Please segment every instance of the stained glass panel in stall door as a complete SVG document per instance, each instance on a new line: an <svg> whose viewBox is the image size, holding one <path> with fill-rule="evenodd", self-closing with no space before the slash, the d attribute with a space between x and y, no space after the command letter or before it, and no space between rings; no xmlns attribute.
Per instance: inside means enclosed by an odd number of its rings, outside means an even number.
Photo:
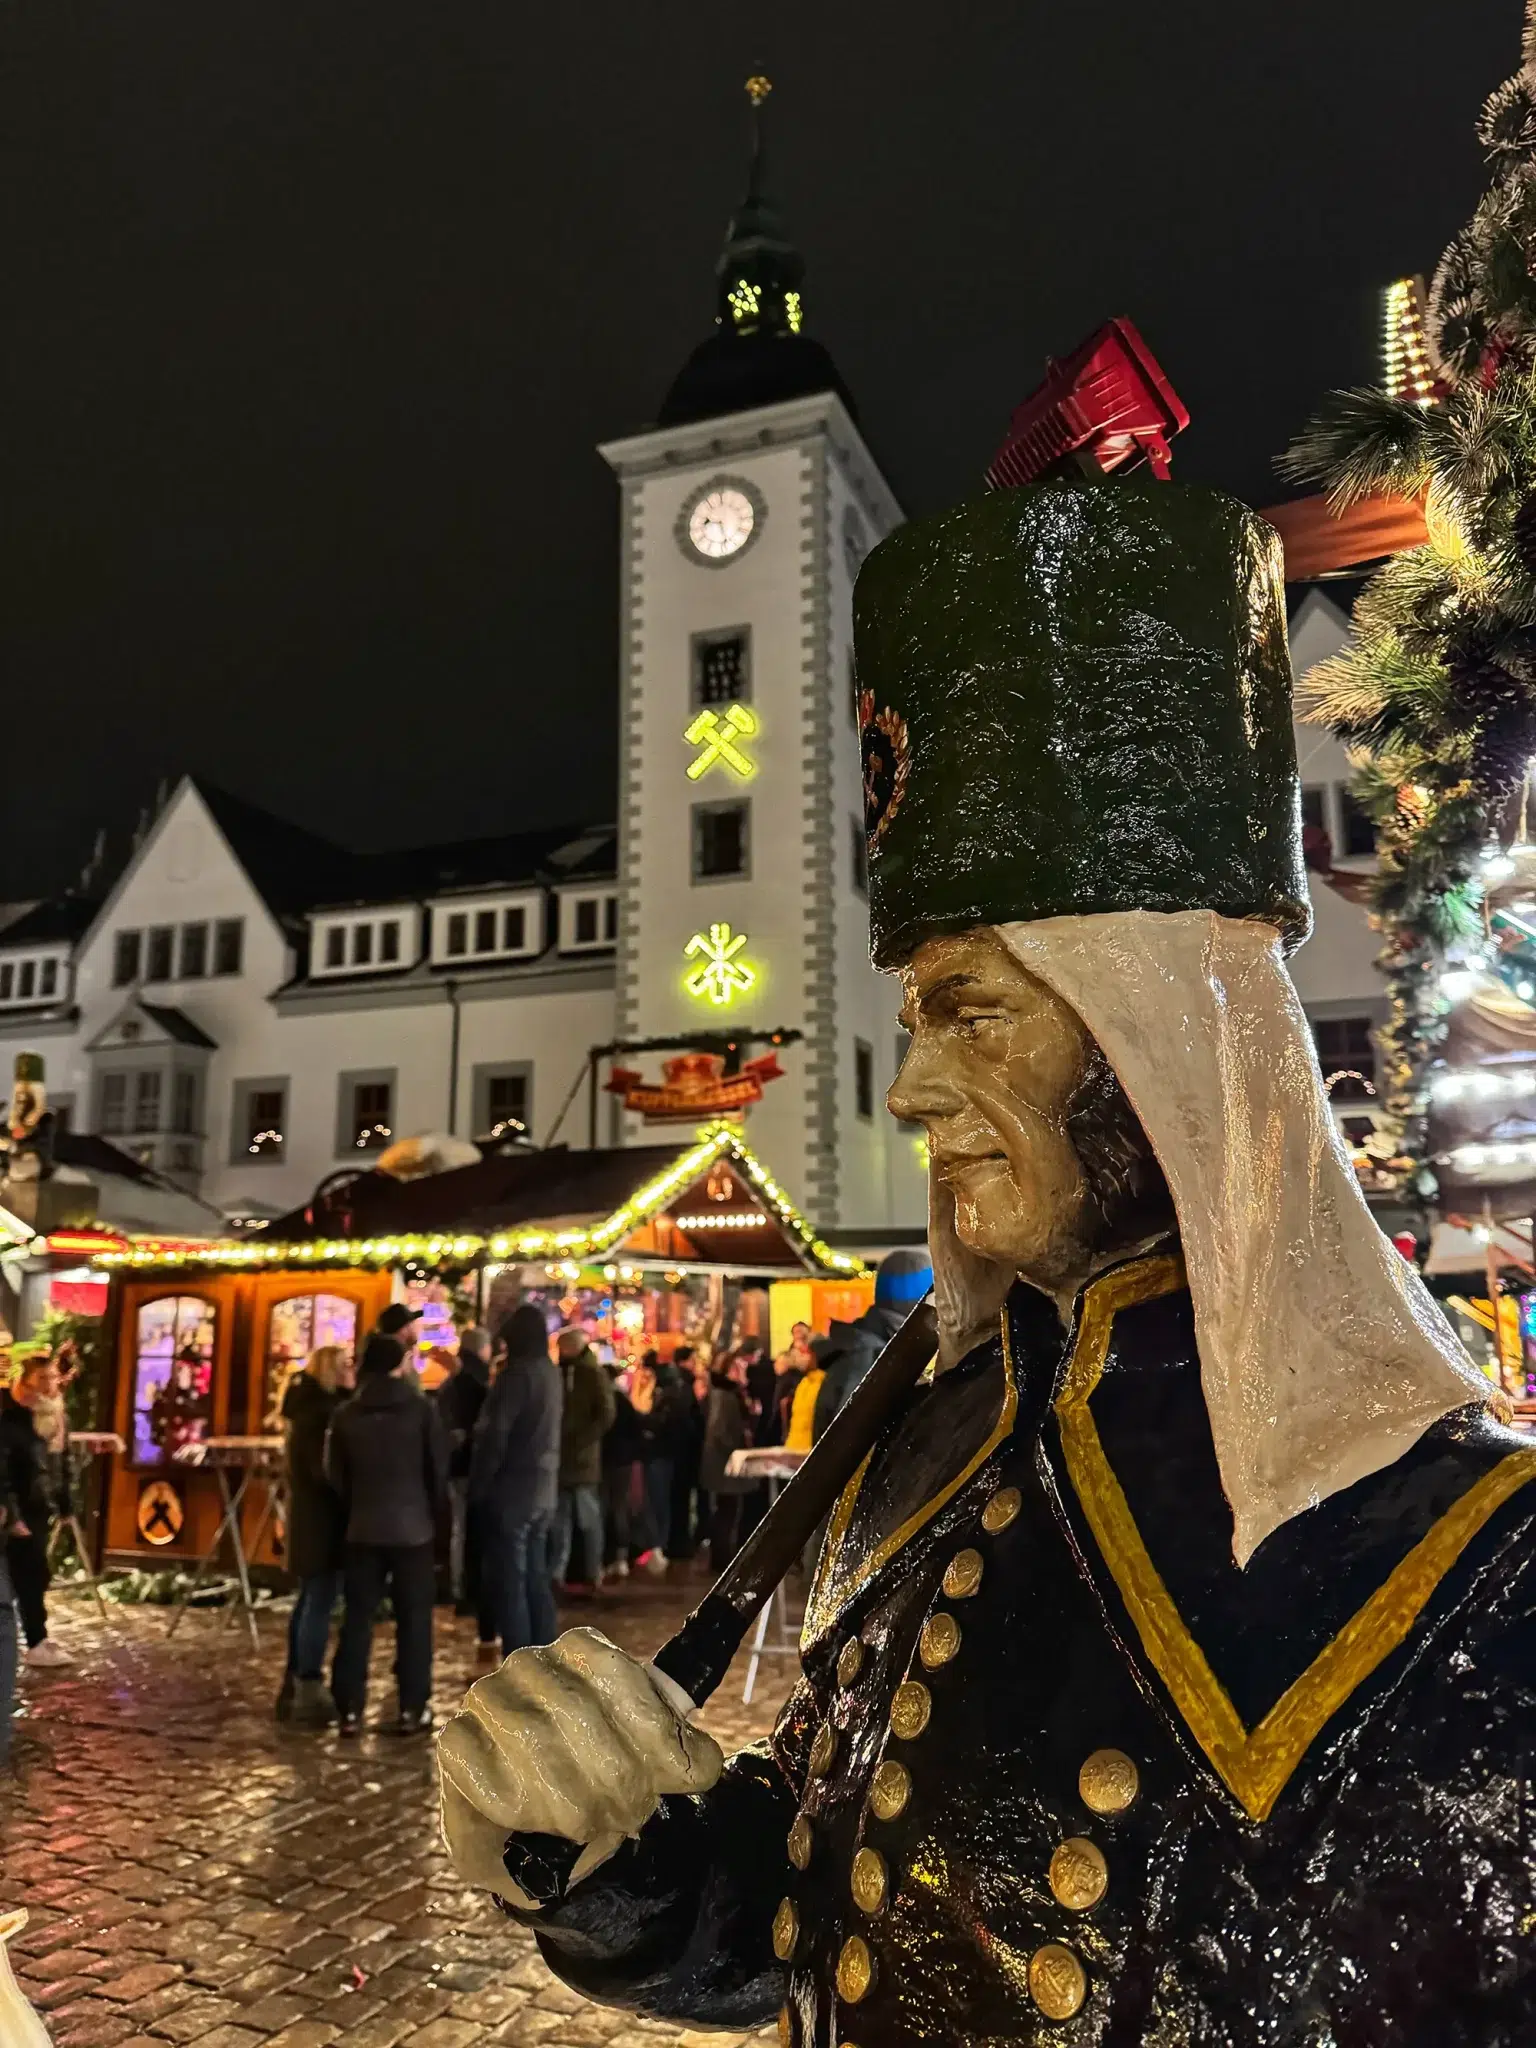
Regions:
<svg viewBox="0 0 1536 2048"><path fill-rule="evenodd" d="M269 1424L278 1416L288 1379L318 1347L336 1345L353 1357L356 1348L358 1305L350 1299L325 1293L288 1296L274 1303L269 1316L266 1387L267 1403L266 1414Z"/></svg>
<svg viewBox="0 0 1536 2048"><path fill-rule="evenodd" d="M133 1461L140 1466L168 1462L183 1445L204 1441L211 1428L215 1311L212 1304L197 1296L164 1296L141 1305L137 1315L131 1428Z"/></svg>

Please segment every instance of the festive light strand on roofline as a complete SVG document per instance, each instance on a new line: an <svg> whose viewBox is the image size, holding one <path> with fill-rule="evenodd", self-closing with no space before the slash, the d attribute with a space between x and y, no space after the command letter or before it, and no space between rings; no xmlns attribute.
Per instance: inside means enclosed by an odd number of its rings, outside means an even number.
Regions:
<svg viewBox="0 0 1536 2048"><path fill-rule="evenodd" d="M208 1267L226 1269L317 1266L384 1267L410 1260L452 1264L469 1262L483 1254L501 1262L578 1259L610 1251L635 1229L652 1218L724 1153L746 1174L779 1221L824 1268L853 1277L865 1271L861 1260L827 1245L729 1124L704 1125L698 1143L601 1222L583 1230L499 1232L489 1238L471 1234L402 1235L289 1242L223 1240L200 1246L165 1246L152 1240L136 1242L129 1250L96 1252L91 1263L108 1268Z"/></svg>

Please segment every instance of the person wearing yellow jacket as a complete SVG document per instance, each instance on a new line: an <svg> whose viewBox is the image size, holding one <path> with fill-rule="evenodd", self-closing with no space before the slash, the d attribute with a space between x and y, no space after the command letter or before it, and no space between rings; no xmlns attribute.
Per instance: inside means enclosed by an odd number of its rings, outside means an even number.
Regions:
<svg viewBox="0 0 1536 2048"><path fill-rule="evenodd" d="M825 1366L822 1362L822 1348L828 1341L823 1338L815 1338L811 1346L813 1365L802 1375L793 1397L785 1449L809 1452L813 1444L813 1428L816 1400L826 1376Z"/></svg>

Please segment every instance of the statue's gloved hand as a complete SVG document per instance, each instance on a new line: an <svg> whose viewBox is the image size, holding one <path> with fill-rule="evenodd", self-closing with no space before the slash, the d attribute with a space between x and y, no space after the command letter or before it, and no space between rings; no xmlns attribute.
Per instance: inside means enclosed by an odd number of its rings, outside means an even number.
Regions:
<svg viewBox="0 0 1536 2048"><path fill-rule="evenodd" d="M723 1752L709 1735L686 1722L694 1704L668 1678L629 1657L593 1628L569 1630L551 1646L518 1650L496 1672L475 1682L437 1744L444 1837L460 1876L530 1911L537 1905L511 1882L502 1859L506 1839L513 1833L547 1833L583 1846L570 1882L584 1878L645 1824L665 1794L703 1792L715 1783L723 1766Z"/></svg>

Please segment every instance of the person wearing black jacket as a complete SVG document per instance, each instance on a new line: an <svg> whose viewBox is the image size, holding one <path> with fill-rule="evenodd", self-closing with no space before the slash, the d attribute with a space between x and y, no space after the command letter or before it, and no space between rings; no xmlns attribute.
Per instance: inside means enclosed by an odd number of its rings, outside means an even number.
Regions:
<svg viewBox="0 0 1536 2048"><path fill-rule="evenodd" d="M346 1513L344 1561L345 1613L333 1671L333 1689L343 1737L357 1734L365 1700L374 1616L387 1584L395 1611L400 1712L392 1731L408 1736L431 1728L432 1626L435 1527L446 1506L446 1446L437 1409L404 1374L405 1359L398 1339L374 1335L364 1345L357 1395L337 1411L325 1443L325 1472Z"/></svg>
<svg viewBox="0 0 1536 2048"><path fill-rule="evenodd" d="M45 1594L50 1580L47 1553L49 1529L57 1508L48 1444L35 1422L34 1403L58 1396L58 1369L50 1358L39 1354L24 1361L11 1387L0 1389L0 1463L15 1510L6 1530L7 1563L26 1643L27 1665L48 1668L73 1662L68 1650L48 1637Z"/></svg>
<svg viewBox="0 0 1536 2048"><path fill-rule="evenodd" d="M355 1386L355 1364L346 1347L328 1344L313 1352L303 1370L292 1374L283 1393L281 1415L285 1430L288 1489L286 1561L299 1586L290 1620L288 1665L276 1705L277 1718L306 1726L324 1726L334 1717L336 1707L322 1680L331 1616L342 1587L343 1505L324 1475L324 1453L328 1426Z"/></svg>
<svg viewBox="0 0 1536 2048"><path fill-rule="evenodd" d="M473 1435L467 1484L470 1513L480 1537L487 1603L506 1655L529 1644L551 1642L559 1630L549 1562L549 1542L558 1490L563 1399L562 1375L550 1356L549 1337L541 1311L526 1303L512 1313L502 1331L507 1355L480 1411Z"/></svg>
<svg viewBox="0 0 1536 2048"><path fill-rule="evenodd" d="M473 1554L476 1540L468 1512L468 1487L473 1433L490 1385L490 1349L487 1331L472 1325L459 1333L456 1369L437 1391L436 1401L448 1448L448 1489L451 1517L449 1560L449 1588L458 1613L468 1613L478 1581L478 1561Z"/></svg>

